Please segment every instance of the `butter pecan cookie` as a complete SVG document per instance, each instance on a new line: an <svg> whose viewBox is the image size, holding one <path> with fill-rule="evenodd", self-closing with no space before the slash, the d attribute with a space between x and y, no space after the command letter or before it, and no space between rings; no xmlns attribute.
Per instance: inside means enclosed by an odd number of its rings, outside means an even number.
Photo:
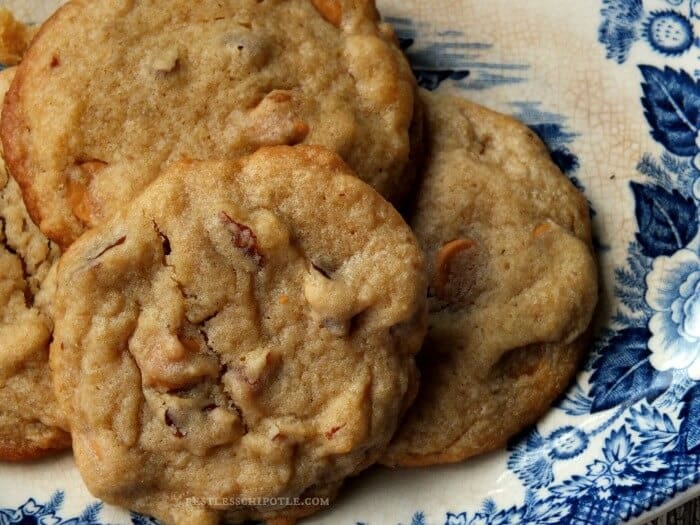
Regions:
<svg viewBox="0 0 700 525"><path fill-rule="evenodd" d="M36 31L35 27L30 27L15 18L11 11L3 7L0 7L0 63L4 66L16 66L21 60L23 55Z"/></svg>
<svg viewBox="0 0 700 525"><path fill-rule="evenodd" d="M415 391L417 376L414 359L427 327L425 267L416 239L399 214L376 191L355 177L337 155L317 146L269 147L239 161L176 162L129 205L75 242L60 259L51 362L58 397L70 415L75 457L86 484L95 496L176 524L211 523L304 514L314 508L285 508L284 499L334 493L343 479L371 465L385 449Z"/></svg>
<svg viewBox="0 0 700 525"><path fill-rule="evenodd" d="M57 403L53 394L48 364L49 343L52 331L50 309L55 281L54 272L50 271L59 255L58 249L43 236L29 218L21 198L21 193L15 181L9 178L0 158L0 460L16 461L36 458L70 446L70 437L61 427ZM4 95L14 74L14 68L0 72L0 96Z"/></svg>
<svg viewBox="0 0 700 525"><path fill-rule="evenodd" d="M546 148L533 132L517 121L461 99L423 94L428 119L429 147L426 171L411 223L427 257L432 279L429 302L429 331L418 361L421 377L420 391L382 462L389 465L416 466L456 461L503 446L509 437L536 421L568 384L586 347L588 327L597 301L597 272L591 242L591 224L586 200L551 161Z"/></svg>
<svg viewBox="0 0 700 525"><path fill-rule="evenodd" d="M420 118L411 123L417 98L414 77L390 27L380 22L373 0L133 0L72 0L45 23L24 59L3 111L2 132L10 172L21 184L30 214L43 232L65 248L87 228L97 225L140 192L164 166L183 158L203 159L234 158L263 146L306 144L322 145L338 153L362 179L397 204L412 185L415 168L411 159L411 140L420 138Z"/></svg>

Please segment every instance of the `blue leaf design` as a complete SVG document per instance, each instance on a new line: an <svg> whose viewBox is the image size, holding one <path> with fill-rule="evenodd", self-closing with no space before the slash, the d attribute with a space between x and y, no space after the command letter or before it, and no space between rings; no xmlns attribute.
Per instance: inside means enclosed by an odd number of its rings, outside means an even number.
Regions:
<svg viewBox="0 0 700 525"><path fill-rule="evenodd" d="M645 275L639 275L626 268L615 268L615 275L617 283L615 287L615 296L632 312L636 312L643 311L646 305L645 299L646 289L646 284L644 280Z"/></svg>
<svg viewBox="0 0 700 525"><path fill-rule="evenodd" d="M678 441L678 432L671 418L657 409L646 404L642 404L638 409L634 407L630 410L630 414L626 420L629 426L639 434L640 440L640 444L645 454L649 456L656 456L674 448Z"/></svg>
<svg viewBox="0 0 700 525"><path fill-rule="evenodd" d="M557 525L565 522L571 511L571 505L565 498L551 498L526 507L526 511L523 522L535 525Z"/></svg>
<svg viewBox="0 0 700 525"><path fill-rule="evenodd" d="M425 525L425 517L423 512L416 512L413 517L411 523L411 525Z"/></svg>
<svg viewBox="0 0 700 525"><path fill-rule="evenodd" d="M604 454L609 463L623 460L629 456L632 450L631 436L627 432L624 427L617 430L613 430L610 435L605 441Z"/></svg>
<svg viewBox="0 0 700 525"><path fill-rule="evenodd" d="M599 29L599 41L606 45L607 58L612 59L621 64L627 60L631 46L639 37L640 24L643 13L642 0L603 0L604 7L601 11L603 21Z"/></svg>
<svg viewBox="0 0 700 525"><path fill-rule="evenodd" d="M496 503L493 498L486 498L482 504L481 513L487 515L491 515L495 514L498 510Z"/></svg>
<svg viewBox="0 0 700 525"><path fill-rule="evenodd" d="M80 516L80 521L91 524L99 524L99 515L101 511L103 506L103 502L95 502L95 503L88 505Z"/></svg>
<svg viewBox="0 0 700 525"><path fill-rule="evenodd" d="M65 495L63 491L59 490L52 495L50 500L43 508L44 512L48 514L53 513L57 513L62 505L63 504Z"/></svg>
<svg viewBox="0 0 700 525"><path fill-rule="evenodd" d="M422 87L431 91L435 90L444 81L448 79L459 81L468 77L470 73L469 70L436 69L426 69L413 67L413 70L417 80L418 84Z"/></svg>
<svg viewBox="0 0 700 525"><path fill-rule="evenodd" d="M552 468L552 460L548 454L547 441L535 427L528 435L525 441L517 444L507 462L508 468L513 471L524 484L529 488L538 488L546 486L552 483L554 479Z"/></svg>
<svg viewBox="0 0 700 525"><path fill-rule="evenodd" d="M590 414L591 409L592 399L584 393L579 384L576 384L568 394L562 400L559 405L559 408L568 414L573 416Z"/></svg>
<svg viewBox="0 0 700 525"><path fill-rule="evenodd" d="M637 459L632 464L633 468L638 472L642 473L659 472L668 468L668 464L661 459L656 457L651 456ZM644 452L646 453L649 451L645 450Z"/></svg>
<svg viewBox="0 0 700 525"><path fill-rule="evenodd" d="M680 415L683 420L681 424L681 434L685 436L685 443L687 451L693 451L700 447L700 425L697 423L700 422L700 383L688 391L684 399L685 403Z"/></svg>
<svg viewBox="0 0 700 525"><path fill-rule="evenodd" d="M130 513L131 520L133 525L159 525L157 521L150 517L135 513L134 511Z"/></svg>
<svg viewBox="0 0 700 525"><path fill-rule="evenodd" d="M592 482L588 477L577 475L573 475L571 479L565 480L561 485L553 487L550 492L560 496L567 497L575 499L580 497L593 487Z"/></svg>
<svg viewBox="0 0 700 525"><path fill-rule="evenodd" d="M415 42L414 38L403 37L398 37L400 48L404 51L411 47Z"/></svg>
<svg viewBox="0 0 700 525"><path fill-rule="evenodd" d="M514 525L523 523L524 509L514 506L508 509L505 509L492 516L488 523L491 525Z"/></svg>
<svg viewBox="0 0 700 525"><path fill-rule="evenodd" d="M642 84L644 95L642 102L645 109L645 115L652 129L652 135L654 139L660 142L672 153L682 156L694 156L698 151L696 139L700 125L700 85L693 80L685 71L675 71L667 66L663 71L652 66L642 65L640 69L645 80Z"/></svg>
<svg viewBox="0 0 700 525"><path fill-rule="evenodd" d="M672 372L659 372L650 365L648 358L650 353L646 345L651 335L645 326L644 328L626 328L613 337L594 363L595 372L591 376L592 413L602 411L620 405L628 406L643 398L651 402L668 388L672 379Z"/></svg>
<svg viewBox="0 0 700 525"><path fill-rule="evenodd" d="M690 198L685 198L676 190L670 192L658 186L640 184L632 181L630 184L635 197L635 210L639 232L636 237L642 247L643 253L650 257L657 257L661 255L670 255L685 246L694 238L698 231L697 210L694 201Z"/></svg>

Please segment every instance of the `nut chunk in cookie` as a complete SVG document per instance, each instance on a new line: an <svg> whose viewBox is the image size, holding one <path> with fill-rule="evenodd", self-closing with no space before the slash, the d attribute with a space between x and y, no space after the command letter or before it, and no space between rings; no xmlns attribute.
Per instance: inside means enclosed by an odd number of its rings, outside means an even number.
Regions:
<svg viewBox="0 0 700 525"><path fill-rule="evenodd" d="M414 77L390 27L380 21L373 0L224 0L103 0L99 1L71 0L43 25L22 63L3 114L2 131L10 172L20 182L32 217L44 233L64 249L85 230L100 223L140 193L167 164L183 159L234 159L265 146L306 144L321 145L339 154L360 177L397 205L411 188L415 173L413 147L420 137L421 120L413 118L418 101Z"/></svg>
<svg viewBox="0 0 700 525"><path fill-rule="evenodd" d="M284 516L312 510L265 507L259 498L333 494L342 480L374 463L388 443L416 387L415 356L426 330L426 281L422 253L412 233L398 213L368 185L356 178L337 155L316 146L277 146L263 149L238 161L186 162L173 164L141 196L102 225L86 233L66 251L59 266L55 335L51 358L58 396L70 416L77 464L91 492L106 501L153 515L169 523L209 523ZM240 502L221 507L215 501Z"/></svg>
<svg viewBox="0 0 700 525"><path fill-rule="evenodd" d="M418 360L422 380L416 402L409 411L382 462L389 465L416 466L458 461L505 445L508 438L537 420L569 383L587 343L586 336L597 300L597 272L591 244L590 216L586 200L551 161L546 148L530 129L513 119L457 98L425 94L424 98L428 115L429 149L426 169L411 223L429 262L431 281L429 304L429 332Z"/></svg>
<svg viewBox="0 0 700 525"><path fill-rule="evenodd" d="M0 461L18 461L38 458L70 446L70 436L62 429L63 425L53 393L48 363L49 344L53 327L50 313L55 281L55 264L59 256L58 248L44 237L28 217L17 183L8 176L0 158ZM0 72L0 95L4 95L15 72L14 67Z"/></svg>

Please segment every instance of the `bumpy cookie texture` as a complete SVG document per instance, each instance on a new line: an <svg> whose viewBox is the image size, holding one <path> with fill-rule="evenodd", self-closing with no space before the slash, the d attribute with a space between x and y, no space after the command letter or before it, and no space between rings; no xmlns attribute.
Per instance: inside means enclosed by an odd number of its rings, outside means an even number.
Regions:
<svg viewBox="0 0 700 525"><path fill-rule="evenodd" d="M31 215L44 233L65 248L87 228L100 223L141 191L165 165L183 158L204 159L231 158L250 153L264 145L320 144L338 153L361 177L389 199L398 202L412 184L415 164L411 161L411 138L420 138L419 122L411 123L417 98L414 78L389 26L380 22L373 0L232 0L222 1L106 0L98 2L74 0L59 10L42 28L21 66L3 112L2 132L10 171L20 183Z"/></svg>
<svg viewBox="0 0 700 525"><path fill-rule="evenodd" d="M503 446L509 437L539 418L568 383L586 346L586 334L597 300L597 273L591 245L590 217L585 199L552 163L542 142L527 128L516 120L459 99L424 93L430 140L426 171L411 223L427 257L432 279L429 302L429 332L418 360L421 377L420 392L382 462L389 465L416 466L456 461Z"/></svg>
<svg viewBox="0 0 700 525"><path fill-rule="evenodd" d="M7 174L0 158L0 460L16 461L36 458L70 446L70 436L60 428L61 420L58 414L58 406L53 394L48 365L48 351L52 328L50 311L55 282L53 266L59 255L57 247L46 239L28 217L18 186ZM7 69L0 73L0 95L4 95L14 73L14 69Z"/></svg>
<svg viewBox="0 0 700 525"><path fill-rule="evenodd" d="M427 327L425 267L416 239L399 214L377 193L353 175L338 156L314 146L264 148L242 161L176 163L133 203L99 227L84 234L64 255L59 266L55 332L51 360L57 394L70 415L76 461L89 488L99 498L179 524L296 516L316 509L267 507L253 498L332 495L344 478L370 466L385 449L413 395L417 378L414 359Z"/></svg>
<svg viewBox="0 0 700 525"><path fill-rule="evenodd" d="M21 60L23 55L36 31L32 28L15 19L12 13L6 9L0 6L0 63L4 66L13 66L18 64Z"/></svg>

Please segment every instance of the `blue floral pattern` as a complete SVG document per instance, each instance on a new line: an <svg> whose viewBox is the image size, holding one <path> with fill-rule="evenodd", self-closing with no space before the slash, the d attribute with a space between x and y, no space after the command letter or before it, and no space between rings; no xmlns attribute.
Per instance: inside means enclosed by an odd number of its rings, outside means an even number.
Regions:
<svg viewBox="0 0 700 525"><path fill-rule="evenodd" d="M652 271L647 275L647 303L655 311L648 325L652 336L647 343L651 352L650 363L658 370L686 369L690 378L694 380L700 380L700 258L694 250L681 249L670 257L664 256L657 258L654 262Z"/></svg>
<svg viewBox="0 0 700 525"><path fill-rule="evenodd" d="M446 31L428 35L422 34L423 27L415 24L411 19L393 17L388 19L394 26L402 48L410 59L414 72L419 84L426 89L435 90L443 81L451 81L464 90L482 90L504 85L521 83L527 80L528 65L508 62L494 62L485 58L486 54L493 48L492 44L481 42L471 42L466 40L466 36L461 31Z"/></svg>
<svg viewBox="0 0 700 525"><path fill-rule="evenodd" d="M652 7L660 2L647 0L603 0L603 6L601 10L602 20L599 30L599 41L606 46L607 57L621 64L627 61L635 42L643 39L653 51L667 57L681 56L698 46L698 37L700 26L700 0L664 0L665 7L656 10Z"/></svg>
<svg viewBox="0 0 700 525"><path fill-rule="evenodd" d="M66 519L60 517L59 512L64 500L64 491L56 491L47 503L39 503L31 498L17 508L0 508L0 525L13 525L18 524L27 525L98 525L102 523L99 518L103 505L100 501L87 506L79 516Z"/></svg>

